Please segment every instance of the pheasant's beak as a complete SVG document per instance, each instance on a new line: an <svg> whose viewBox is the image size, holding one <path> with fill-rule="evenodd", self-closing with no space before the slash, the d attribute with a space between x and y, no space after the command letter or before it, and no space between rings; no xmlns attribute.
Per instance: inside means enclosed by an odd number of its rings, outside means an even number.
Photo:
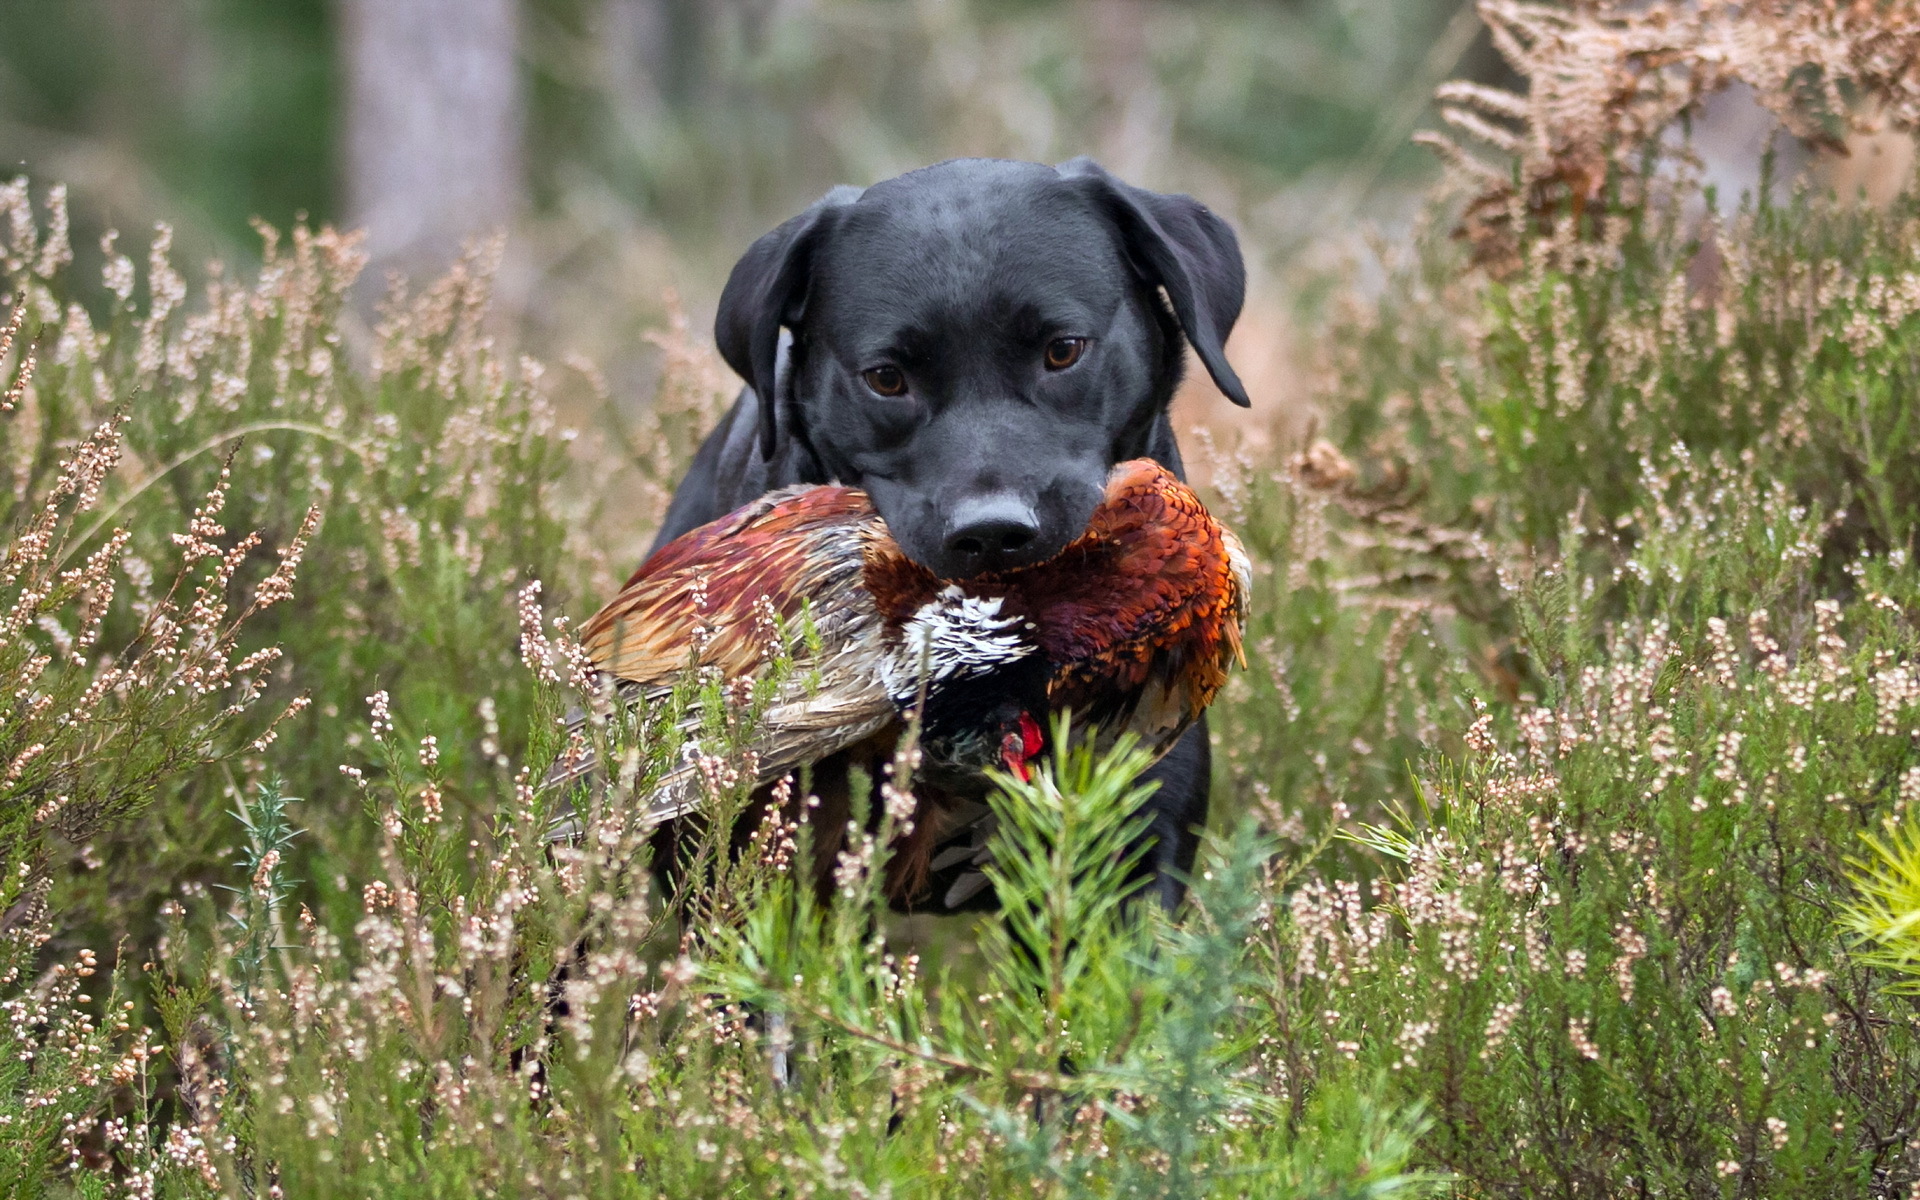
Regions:
<svg viewBox="0 0 1920 1200"><path fill-rule="evenodd" d="M1030 781L1032 773L1029 763L1043 748L1043 737L1040 727L1031 715L1023 711L1020 715L1017 729L1008 732L1002 739L1002 759L1009 772L1023 783Z"/></svg>

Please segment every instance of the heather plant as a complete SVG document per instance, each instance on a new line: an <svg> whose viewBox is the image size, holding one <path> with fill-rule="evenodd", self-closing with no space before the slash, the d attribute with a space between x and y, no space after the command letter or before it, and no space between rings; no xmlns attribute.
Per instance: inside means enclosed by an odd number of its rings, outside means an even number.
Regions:
<svg viewBox="0 0 1920 1200"><path fill-rule="evenodd" d="M610 809L592 809L585 836L549 851L542 790L527 785L514 817L480 840L462 837L433 805L429 754L403 753L380 706L372 730L391 768L362 778L387 840L350 938L303 914L283 981L248 998L236 987L239 956L214 955L239 1091L198 1100L187 1113L193 1153L123 1158L178 1194L218 1193L245 1177L300 1195L576 1194L636 1196L781 1192L797 1195L956 1194L1385 1196L1419 1186L1404 1170L1418 1119L1373 1101L1361 1075L1327 1084L1298 1123L1272 1121L1269 1101L1235 1069L1254 1016L1242 1004L1268 846L1246 826L1199 873L1192 920L1172 924L1151 907L1125 908L1142 758L1128 746L1102 761L1079 749L999 797L999 883L1015 901L1003 931L988 936L980 979L929 986L918 954L898 952L882 935L888 833L910 818L898 799L913 757L909 744L875 797L884 808L876 836L856 835L833 857L829 903L811 881L807 822L755 842L742 917L689 935L662 919L646 874L632 870L641 832ZM647 750L631 769L642 784L672 759ZM448 858L461 859L468 883L454 890L437 885ZM273 864L256 865L255 893L274 894Z"/></svg>
<svg viewBox="0 0 1920 1200"><path fill-rule="evenodd" d="M140 1020L125 964L109 965L85 947L53 963L42 962L56 923L47 899L59 880L62 851L78 844L83 863L91 857L91 842L202 774L264 751L308 704L304 696L273 706L265 694L280 649L244 647L265 612L292 599L295 577L319 514L310 509L281 548L274 568L243 593L234 578L257 555L258 533L230 539L222 521L231 482L231 462L216 464L216 478L166 552L179 560L170 581L156 589L152 567L128 554L130 530L116 527L75 563L80 547L115 514L91 517L123 455L128 412L111 413L73 442L41 444L38 454L61 453L38 471L23 462L5 501L15 530L0 561L0 670L7 692L0 747L9 764L0 788L0 1033L0 1183L8 1195L36 1195L55 1172L78 1170L101 1140L146 1142L154 1060L164 1050ZM14 361L2 408L7 414L34 397L36 354L29 342ZM0 363L13 348L27 306L21 304L0 341ZM131 1120L111 1115L112 1102L130 1093L139 1101ZM108 621L118 602L130 618L115 628Z"/></svg>
<svg viewBox="0 0 1920 1200"><path fill-rule="evenodd" d="M1780 490L1694 463L1650 473L1630 531L1642 538L1631 552L1583 568L1571 555L1515 587L1529 646L1547 665L1540 701L1474 719L1459 757L1430 764L1400 820L1353 833L1396 865L1365 890L1346 880L1313 880L1291 895L1288 933L1272 941L1275 989L1289 994L1277 1043L1300 1057L1274 1065L1297 1088L1329 1055L1299 1050L1304 1039L1371 1064L1435 1106L1427 1147L1439 1162L1498 1194L1652 1192L1805 1195L1867 1194L1876 1183L1920 1175L1907 1140L1919 1091L1912 1016L1879 992L1893 977L1849 955L1834 925L1859 835L1882 815L1907 817L1915 760L1911 575L1902 559L1856 559L1854 596L1828 600L1815 583L1822 518Z"/></svg>
<svg viewBox="0 0 1920 1200"><path fill-rule="evenodd" d="M1582 197L1535 188L1540 204L1469 205L1456 241L1425 234L1378 300L1337 314L1329 344L1323 440L1280 465L1216 460L1215 474L1265 580L1248 641L1260 653L1214 714L1227 778L1276 830L1307 843L1334 827L1336 844L1291 880L1270 933L1261 1060L1270 1092L1302 1104L1327 1070L1379 1069L1391 1095L1425 1098L1432 1121L1415 1162L1454 1172L1471 1194L1904 1195L1915 1185L1912 968L1913 541L1920 503L1910 442L1914 200L1879 213L1808 193L1749 199L1728 215L1644 136L1625 153L1574 138L1540 93L1506 111L1524 125L1529 185L1557 177L1554 154L1574 151L1601 165ZM1606 45L1557 36L1526 43L1585 118L1622 95L1566 82L1603 76ZM1561 19L1536 6L1486 6L1546 26ZM1657 92L1660 73L1616 75Z"/></svg>
<svg viewBox="0 0 1920 1200"><path fill-rule="evenodd" d="M271 745L282 722L298 716L307 700L295 697L274 720L257 719L269 674L282 653L272 645L247 652L241 641L265 612L293 597L293 581L318 514L310 510L243 607L233 607L234 576L260 543L256 533L223 544L228 532L221 522L231 478L225 465L181 532L171 535L180 564L164 589L155 589L151 566L128 559L129 531L115 528L76 565L76 524L100 503L103 487L122 457L126 414L109 415L48 471L43 491L16 494L9 506L16 530L0 563L0 596L7 609L0 631L0 667L9 686L0 751L9 762L0 784L0 926L11 928L32 912L46 886L52 838L80 844L136 813L185 777ZM32 393L35 362L30 349L23 353L5 403L9 408ZM122 591L134 623L109 633L105 621Z"/></svg>
<svg viewBox="0 0 1920 1200"><path fill-rule="evenodd" d="M442 279L416 293L396 285L371 331L347 313L346 298L364 263L357 238L330 230L262 231L259 278L240 282L213 265L197 305L172 259L170 231L157 229L140 271L116 234L106 237L99 283L73 278L63 190L49 189L38 215L26 180L0 188L7 232L0 263L20 304L13 326L17 360L34 364L10 391L0 437L16 507L49 487L71 445L111 419L122 468L103 479L55 559L64 567L122 556L138 581L150 578L177 551L171 539L220 480L225 522L256 531L266 554L230 565L237 587L256 585L277 553L298 545L310 577L327 580L253 616L238 642L248 653L277 646L287 657L261 666L259 686L272 704L307 696L313 708L288 725L270 769L303 804L315 833L289 852L308 860L298 874L322 892L372 845L354 821L355 792L337 772L363 737L341 718L381 689L445 741L441 783L449 805L480 822L489 819L528 728L531 683L517 662L514 593L536 576L561 600L604 571L583 545L587 507L560 494L573 434L559 423L541 365L497 350L484 322L499 247L480 243ZM214 883L225 871L228 807L269 773L269 756L254 751L221 770L180 775L174 798L133 823L103 825L90 853L115 870L64 876L62 911L96 922L97 938L154 934L153 910L181 880ZM89 617L108 643L131 639L149 600L144 582Z"/></svg>
<svg viewBox="0 0 1920 1200"><path fill-rule="evenodd" d="M647 831L587 787L565 798L521 769L512 808L477 836L445 806L437 740L402 738L389 696L368 701L369 763L346 771L382 839L349 930L287 907L291 801L268 783L233 814L248 838L227 900L203 890L170 907L167 934L144 970L161 996L166 1040L140 1028L116 987L102 1034L79 987L96 968L90 953L11 1005L13 1039L32 1071L14 1070L6 1100L35 1118L10 1145L24 1191L62 1174L85 1194L190 1195L702 1194L777 1189L801 1195L1031 1191L1040 1195L1380 1196L1408 1191L1417 1112L1375 1102L1362 1076L1327 1081L1298 1121L1280 1121L1238 1065L1259 1016L1244 1005L1269 847L1245 825L1199 871L1192 916L1174 923L1150 906L1127 907L1144 758L1126 745L1102 761L1078 748L998 797L997 882L1010 901L1006 926L988 935L979 979L925 981L919 955L889 947L883 928L889 836L910 820L911 739L873 795L880 823L872 835L857 823L830 865L810 863L817 831L774 812L738 868L678 882L701 899L660 906L644 864ZM541 760L579 752L587 738L560 739L551 719L580 700L577 649L530 612L523 648L542 709ZM604 766L640 788L679 758L651 726L678 725L685 697L629 721L616 711L592 736ZM744 786L728 771L752 719L749 711L696 731L717 802ZM571 805L579 834L555 844L549 831ZM172 1101L161 1099L159 1053L170 1042ZM60 1114L34 1112L52 1093Z"/></svg>
<svg viewBox="0 0 1920 1200"><path fill-rule="evenodd" d="M1419 314L1386 309L1347 328L1347 369L1376 354L1386 361L1348 377L1367 391L1336 410L1339 440L1373 465L1379 485L1422 489L1425 514L1543 546L1574 509L1595 530L1625 513L1642 460L1677 442L1700 454L1725 453L1846 515L1848 543L1888 546L1912 537L1908 499L1919 483L1905 433L1914 297L1910 200L1886 215L1817 203L1804 192L1784 203L1746 201L1736 213L1695 220L1682 202L1595 216L1599 244L1578 241L1570 225L1526 244L1522 265L1510 279L1484 282L1475 320L1412 336L1390 324ZM1430 292L1413 287L1395 303L1432 306L1466 300L1458 282Z"/></svg>
<svg viewBox="0 0 1920 1200"><path fill-rule="evenodd" d="M44 905L36 905L27 917L15 921L0 944L0 1052L0 1184L10 1196L40 1195L51 1178L84 1169L83 1149L102 1128L102 1108L110 1093L148 1079L148 1068L166 1052L148 1029L134 1030L129 1019L135 1007L116 978L102 974L97 955L84 950L69 961L42 965L35 954L49 939L49 914ZM149 1131L143 1114L131 1122L108 1123L107 1137Z"/></svg>

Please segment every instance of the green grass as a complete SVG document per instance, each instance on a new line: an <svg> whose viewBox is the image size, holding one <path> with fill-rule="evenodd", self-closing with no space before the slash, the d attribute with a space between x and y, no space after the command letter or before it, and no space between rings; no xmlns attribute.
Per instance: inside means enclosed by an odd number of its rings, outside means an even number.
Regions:
<svg viewBox="0 0 1920 1200"><path fill-rule="evenodd" d="M1298 458L1220 465L1211 501L1256 559L1250 663L1216 707L1216 830L1179 913L1124 902L1138 759L1070 753L998 796L1000 916L919 941L881 903L888 831L829 862L831 903L802 882L816 831L768 824L740 858L695 849L690 884L657 895L627 814L582 793L589 837L554 848L543 837L558 798L532 784L564 746L568 634L619 569L591 548L650 519L715 389L683 342L635 469L564 433L537 364L510 361L485 337L486 257L477 256L359 340L341 310L358 258L350 240L302 232L274 243L259 281L217 280L192 304L163 256L99 294L16 225L3 263L25 309L5 380L26 379L0 424L13 541L0 574L0 902L0 1175L12 1195L280 1195L1905 1196L1920 1180L1920 1016L1913 931L1920 796L1920 460L1912 434L1920 369L1920 202L1879 213L1802 199L1720 217L1701 235L1672 209L1590 214L1591 229L1523 239L1519 270L1490 280L1445 241L1424 245L1326 330L1325 442ZM589 726L588 748L636 779L663 768L687 694L659 710ZM751 719L712 702L705 737L723 755ZM290 593L264 581L297 557Z"/></svg>

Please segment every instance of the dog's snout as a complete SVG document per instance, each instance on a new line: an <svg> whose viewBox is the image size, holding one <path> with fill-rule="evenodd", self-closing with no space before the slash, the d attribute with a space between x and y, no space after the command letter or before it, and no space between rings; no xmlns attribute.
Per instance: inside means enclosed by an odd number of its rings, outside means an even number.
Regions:
<svg viewBox="0 0 1920 1200"><path fill-rule="evenodd" d="M951 513L943 546L944 555L953 574L970 574L1023 562L1041 532L1039 519L1032 506L1017 497L1002 494L963 500Z"/></svg>

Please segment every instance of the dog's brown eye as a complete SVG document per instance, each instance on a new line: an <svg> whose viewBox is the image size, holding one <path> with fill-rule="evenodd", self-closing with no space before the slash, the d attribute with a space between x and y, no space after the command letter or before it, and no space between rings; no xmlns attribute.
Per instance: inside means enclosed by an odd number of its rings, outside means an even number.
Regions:
<svg viewBox="0 0 1920 1200"><path fill-rule="evenodd" d="M863 371L863 377L868 386L876 393L885 397L896 397L904 394L907 389L907 381L902 371L895 366L884 365Z"/></svg>
<svg viewBox="0 0 1920 1200"><path fill-rule="evenodd" d="M1076 337L1055 338L1047 344L1044 357L1045 364L1049 370L1061 370L1071 366L1082 356L1088 339Z"/></svg>

